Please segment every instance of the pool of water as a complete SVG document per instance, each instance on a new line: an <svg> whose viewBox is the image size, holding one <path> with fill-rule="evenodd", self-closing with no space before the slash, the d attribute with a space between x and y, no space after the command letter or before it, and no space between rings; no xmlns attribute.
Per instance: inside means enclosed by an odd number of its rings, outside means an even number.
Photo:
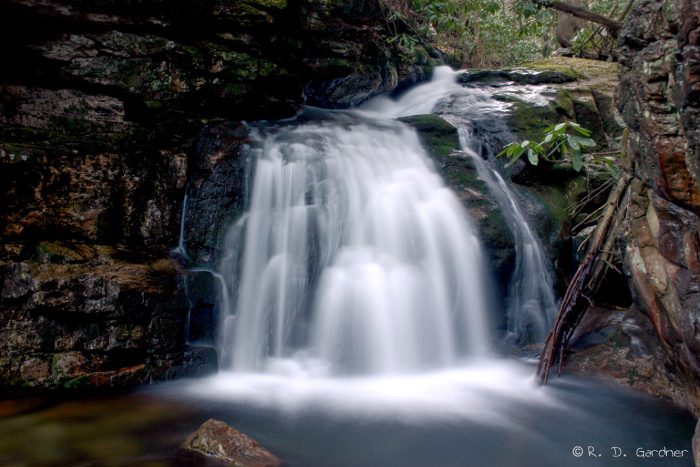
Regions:
<svg viewBox="0 0 700 467"><path fill-rule="evenodd" d="M503 360L465 364L461 368L427 374L376 378L316 379L290 375L256 375L224 374L200 380L187 380L155 385L131 392L91 397L30 397L0 401L0 465L209 465L208 460L187 454L179 448L189 434L209 418L219 419L254 438L290 466L602 466L693 466L691 442L696 421L689 413L663 401L646 397L614 384L566 374L543 389L533 386L533 364Z"/></svg>

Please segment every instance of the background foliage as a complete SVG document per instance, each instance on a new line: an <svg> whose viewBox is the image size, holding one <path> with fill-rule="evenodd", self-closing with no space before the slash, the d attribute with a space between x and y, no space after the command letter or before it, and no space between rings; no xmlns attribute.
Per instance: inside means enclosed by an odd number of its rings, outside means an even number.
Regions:
<svg viewBox="0 0 700 467"><path fill-rule="evenodd" d="M397 45L407 53L420 43L431 45L442 51L453 66L471 68L500 68L519 65L525 62L548 57L559 48L555 38L557 13L527 0L380 0L385 16L388 32L387 40ZM578 32L567 55L600 59L615 58L615 41L607 35L606 31L596 25L584 22L584 28ZM616 17L626 2L622 0L584 0L581 6L604 16Z"/></svg>

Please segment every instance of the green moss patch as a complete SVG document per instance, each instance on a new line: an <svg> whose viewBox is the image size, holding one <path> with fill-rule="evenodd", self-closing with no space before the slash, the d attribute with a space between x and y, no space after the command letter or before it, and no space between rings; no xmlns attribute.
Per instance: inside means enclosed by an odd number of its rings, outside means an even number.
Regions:
<svg viewBox="0 0 700 467"><path fill-rule="evenodd" d="M522 67L536 71L554 71L572 76L578 79L603 79L616 81L619 75L620 69L619 63L607 62L579 58L567 57L552 57L544 59L526 63Z"/></svg>
<svg viewBox="0 0 700 467"><path fill-rule="evenodd" d="M511 132L515 134L523 140L540 141L544 138L544 130L548 127L563 121L562 115L551 106L541 106L530 103L511 97L509 100L512 104L509 115L507 116L508 126Z"/></svg>
<svg viewBox="0 0 700 467"><path fill-rule="evenodd" d="M454 151L459 149L459 141L457 131L455 127L440 117L435 115L419 115L400 119L417 129L423 139L431 152L438 158L444 158Z"/></svg>

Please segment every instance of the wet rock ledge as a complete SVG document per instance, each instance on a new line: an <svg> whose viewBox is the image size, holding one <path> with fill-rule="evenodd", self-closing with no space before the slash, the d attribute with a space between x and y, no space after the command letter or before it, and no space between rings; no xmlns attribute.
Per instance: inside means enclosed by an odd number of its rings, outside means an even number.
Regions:
<svg viewBox="0 0 700 467"><path fill-rule="evenodd" d="M426 77L432 66L432 57L419 47L414 56L394 60L394 52L382 37L382 16L376 3L360 1L331 2L324 0L264 0L241 2L231 0L159 1L8 0L0 3L0 159L0 369L0 391L103 386L124 386L215 371L216 359L209 328L203 347L188 347L185 325L190 307L200 311L211 322L212 294L192 304L187 298L181 264L168 262L169 251L178 245L183 200L187 183L207 166L208 157L238 158L236 153L201 143L224 122L292 117L301 104L340 108Z"/></svg>

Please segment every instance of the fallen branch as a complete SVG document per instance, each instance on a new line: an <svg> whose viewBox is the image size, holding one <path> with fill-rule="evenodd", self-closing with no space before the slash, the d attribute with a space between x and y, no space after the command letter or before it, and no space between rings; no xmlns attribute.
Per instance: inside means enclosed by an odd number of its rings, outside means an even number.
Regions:
<svg viewBox="0 0 700 467"><path fill-rule="evenodd" d="M585 218L575 226L571 229L572 233L576 232L585 225L602 210L604 209L605 205L603 205L591 213Z"/></svg>
<svg viewBox="0 0 700 467"><path fill-rule="evenodd" d="M635 0L628 0L627 4L626 4L621 13L617 19L618 22L622 22L622 21L631 7ZM584 43L577 47L581 50L588 43L592 41L592 40L603 28L602 24L596 29ZM615 4L610 11L607 17L611 20L617 7ZM611 151L610 154L614 153L620 151Z"/></svg>
<svg viewBox="0 0 700 467"><path fill-rule="evenodd" d="M617 22L622 22L633 5L635 1L636 0L628 0L626 4L623 8L620 14L617 18Z"/></svg>
<svg viewBox="0 0 700 467"><path fill-rule="evenodd" d="M585 258L581 263L570 284L561 303L559 313L552 329L546 340L537 372L538 381L542 385L546 385L550 368L558 360L561 366L564 348L583 315L590 305L592 297L600 285L611 255L610 253L619 228L624 220L628 198L628 187L633 177L625 172L618 180L609 197L600 220L591 238L589 247Z"/></svg>
<svg viewBox="0 0 700 467"><path fill-rule="evenodd" d="M587 194L584 198L577 203L571 205L567 207L567 210L571 210L573 217L577 216L585 206L601 192L607 190L610 186L614 184L615 180L612 178L600 186Z"/></svg>

